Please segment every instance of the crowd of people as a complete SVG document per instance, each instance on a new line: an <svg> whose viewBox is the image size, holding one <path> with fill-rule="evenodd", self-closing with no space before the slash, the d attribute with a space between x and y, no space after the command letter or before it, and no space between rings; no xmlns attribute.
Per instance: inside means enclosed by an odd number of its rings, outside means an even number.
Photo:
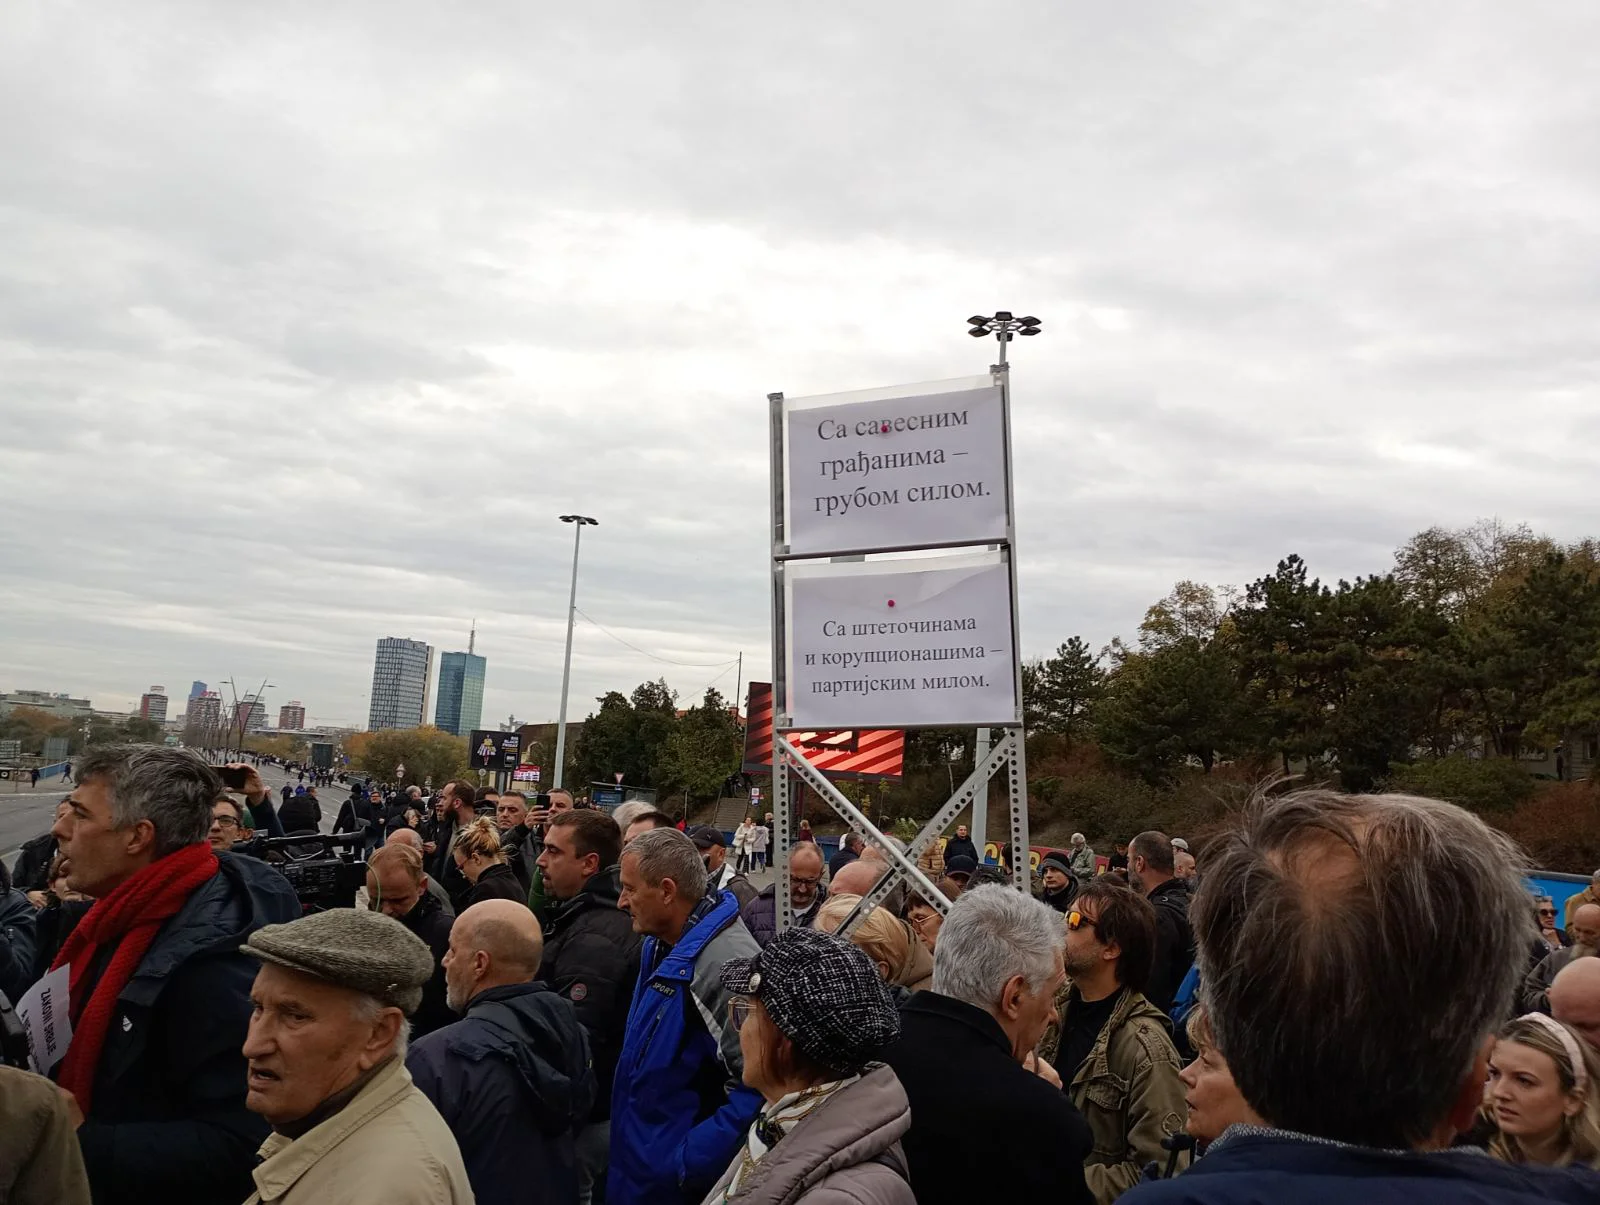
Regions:
<svg viewBox="0 0 1600 1205"><path fill-rule="evenodd" d="M70 1039L44 1076L0 1067L0 1199L21 1202L420 1202L911 1204L1003 1199L1085 1202L1600 1202L1600 875L1564 909L1529 894L1515 847L1466 811L1427 798L1306 791L1261 795L1202 846L1150 830L1130 838L1102 868L1082 835L1041 859L1032 895L982 859L965 829L917 852L921 877L889 885L891 851L854 833L829 860L805 826L791 845L752 815L732 833L689 827L642 803L599 812L558 791L532 798L449 781L433 796L354 783L333 827L360 836L367 862L357 906L305 912L285 877L251 852L261 833L304 834L323 824L315 782L274 799L252 766L213 767L186 750L135 746L90 751L51 831L25 847L0 892L0 989L15 1000L47 975L66 976ZM770 851L784 852L792 922L781 924L775 883L751 882Z"/></svg>

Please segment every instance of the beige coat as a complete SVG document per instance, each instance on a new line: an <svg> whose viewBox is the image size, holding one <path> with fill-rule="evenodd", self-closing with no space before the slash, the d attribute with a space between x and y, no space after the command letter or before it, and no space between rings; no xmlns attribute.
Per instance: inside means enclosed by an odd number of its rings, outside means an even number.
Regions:
<svg viewBox="0 0 1600 1205"><path fill-rule="evenodd" d="M349 1104L295 1141L274 1132L258 1151L264 1161L252 1172L258 1190L245 1205L351 1205L362 1202L381 1202L385 1205L473 1205L474 1199L454 1136L427 1097L416 1087L402 1060L395 1059L359 1091Z"/></svg>
<svg viewBox="0 0 1600 1205"><path fill-rule="evenodd" d="M1600 904L1600 891L1592 884L1570 897L1566 901L1564 910L1565 922L1564 927L1570 928L1574 914L1580 906L1592 903Z"/></svg>
<svg viewBox="0 0 1600 1205"><path fill-rule="evenodd" d="M0 1201L10 1205L89 1205L91 1197L78 1140L57 1087L50 1080L7 1066L0 1066Z"/></svg>

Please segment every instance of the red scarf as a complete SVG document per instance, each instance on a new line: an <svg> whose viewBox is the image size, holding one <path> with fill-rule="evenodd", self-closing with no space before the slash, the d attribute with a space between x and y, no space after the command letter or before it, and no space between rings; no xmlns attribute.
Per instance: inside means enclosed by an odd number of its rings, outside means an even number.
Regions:
<svg viewBox="0 0 1600 1205"><path fill-rule="evenodd" d="M58 1083L72 1092L85 1116L90 1113L94 1081L104 1041L120 994L134 974L163 923L178 912L193 891L219 871L220 863L208 843L202 842L181 849L142 868L107 895L97 900L71 933L50 968L68 967L73 1036L57 1076ZM84 976L102 947L116 947L87 1001L81 990Z"/></svg>

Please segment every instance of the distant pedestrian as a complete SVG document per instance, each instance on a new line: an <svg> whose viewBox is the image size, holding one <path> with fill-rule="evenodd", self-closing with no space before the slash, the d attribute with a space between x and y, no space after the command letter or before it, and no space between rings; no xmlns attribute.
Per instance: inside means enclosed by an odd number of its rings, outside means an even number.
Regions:
<svg viewBox="0 0 1600 1205"><path fill-rule="evenodd" d="M39 768L35 767L30 770L30 788L35 788L39 782L40 776Z"/></svg>
<svg viewBox="0 0 1600 1205"><path fill-rule="evenodd" d="M769 843L771 838L771 829L766 825L755 825L752 840L752 857L757 870L763 872L766 868Z"/></svg>

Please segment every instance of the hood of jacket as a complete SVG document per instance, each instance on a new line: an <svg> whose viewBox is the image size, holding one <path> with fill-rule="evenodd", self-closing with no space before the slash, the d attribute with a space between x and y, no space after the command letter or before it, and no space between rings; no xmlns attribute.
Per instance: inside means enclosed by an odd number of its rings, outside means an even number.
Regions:
<svg viewBox="0 0 1600 1205"><path fill-rule="evenodd" d="M584 1124L593 1105L595 1088L589 1069L588 1043L571 1005L540 982L489 988L469 1001L464 1022L441 1031L452 1054L470 1060L499 1059L517 1070L526 1100L541 1130L552 1137Z"/></svg>
<svg viewBox="0 0 1600 1205"><path fill-rule="evenodd" d="M909 946L906 957L892 975L891 983L915 991L930 987L933 970L933 955L906 922L900 921L907 931Z"/></svg>
<svg viewBox="0 0 1600 1205"><path fill-rule="evenodd" d="M910 1106L904 1090L891 1067L881 1064L871 1065L859 1081L842 1089L792 1129L754 1166L742 1185L738 1199L741 1205L774 1205L799 1200L823 1181L876 1161L903 1178L908 1177L907 1163L897 1143L911 1126ZM732 1167L722 1184L731 1180Z"/></svg>
<svg viewBox="0 0 1600 1205"><path fill-rule="evenodd" d="M284 923L300 918L303 908L286 878L276 870L254 858L218 853L219 871L191 894L177 914L161 929L120 998L135 1003L151 1004L168 978L183 964L197 957L235 953L248 936L263 925Z"/></svg>
<svg viewBox="0 0 1600 1205"><path fill-rule="evenodd" d="M548 910L549 923L546 927L546 936L552 936L570 925L575 917L587 910L594 908L618 909L620 898L620 868L614 865L605 868L591 877L577 894L567 900L552 903Z"/></svg>

